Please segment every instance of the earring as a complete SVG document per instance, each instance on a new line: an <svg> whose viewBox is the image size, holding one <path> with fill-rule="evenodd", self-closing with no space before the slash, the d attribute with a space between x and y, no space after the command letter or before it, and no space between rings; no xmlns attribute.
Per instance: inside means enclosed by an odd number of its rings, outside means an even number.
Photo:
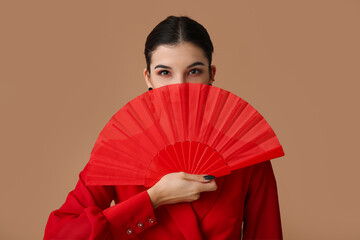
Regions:
<svg viewBox="0 0 360 240"><path fill-rule="evenodd" d="M149 90L148 91L152 90L154 88L149 87Z"/></svg>

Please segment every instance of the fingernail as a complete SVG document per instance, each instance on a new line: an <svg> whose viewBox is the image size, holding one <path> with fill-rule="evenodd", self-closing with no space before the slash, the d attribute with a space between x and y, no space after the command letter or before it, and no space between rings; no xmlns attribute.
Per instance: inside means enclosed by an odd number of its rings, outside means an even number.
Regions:
<svg viewBox="0 0 360 240"><path fill-rule="evenodd" d="M215 176L209 175L205 175L204 178L206 180L211 180L215 178Z"/></svg>

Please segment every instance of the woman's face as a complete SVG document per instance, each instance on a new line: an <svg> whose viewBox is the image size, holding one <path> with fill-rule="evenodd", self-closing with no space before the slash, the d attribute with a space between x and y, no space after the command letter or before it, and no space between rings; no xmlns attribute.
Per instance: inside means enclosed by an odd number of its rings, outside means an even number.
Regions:
<svg viewBox="0 0 360 240"><path fill-rule="evenodd" d="M144 74L145 80L148 87L156 88L171 84L182 83L196 83L209 84L213 82L216 69L214 65L211 66L212 74L209 73L209 64L204 52L200 47L188 42L183 42L174 46L168 45L159 45L152 53L150 68L150 74L145 67Z"/></svg>

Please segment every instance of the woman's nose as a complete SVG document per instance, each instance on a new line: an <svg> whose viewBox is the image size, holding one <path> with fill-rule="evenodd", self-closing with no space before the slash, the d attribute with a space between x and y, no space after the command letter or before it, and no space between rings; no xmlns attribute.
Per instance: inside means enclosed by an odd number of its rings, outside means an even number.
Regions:
<svg viewBox="0 0 360 240"><path fill-rule="evenodd" d="M175 82L178 83L185 83L186 82L186 78L182 76L183 77L180 77L176 78Z"/></svg>

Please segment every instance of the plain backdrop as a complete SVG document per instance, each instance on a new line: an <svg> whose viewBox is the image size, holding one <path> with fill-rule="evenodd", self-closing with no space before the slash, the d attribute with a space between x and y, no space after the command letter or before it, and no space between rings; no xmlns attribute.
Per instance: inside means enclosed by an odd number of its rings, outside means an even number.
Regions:
<svg viewBox="0 0 360 240"><path fill-rule="evenodd" d="M155 25L170 15L187 15L202 24L208 30L215 48L212 62L218 67L213 85L232 92L247 101L261 113L273 128L283 146L286 156L272 160L278 187L284 239L296 240L341 239L360 239L359 147L359 111L360 49L359 45L360 1L339 1L238 1L158 1L45 1L0 1L0 47L1 165L0 170L1 202L0 239L42 239L50 212L61 207L70 191L74 189L80 172L88 161L93 145L100 132L112 115L129 101L148 90L142 74L145 67L144 48L145 39Z"/></svg>

